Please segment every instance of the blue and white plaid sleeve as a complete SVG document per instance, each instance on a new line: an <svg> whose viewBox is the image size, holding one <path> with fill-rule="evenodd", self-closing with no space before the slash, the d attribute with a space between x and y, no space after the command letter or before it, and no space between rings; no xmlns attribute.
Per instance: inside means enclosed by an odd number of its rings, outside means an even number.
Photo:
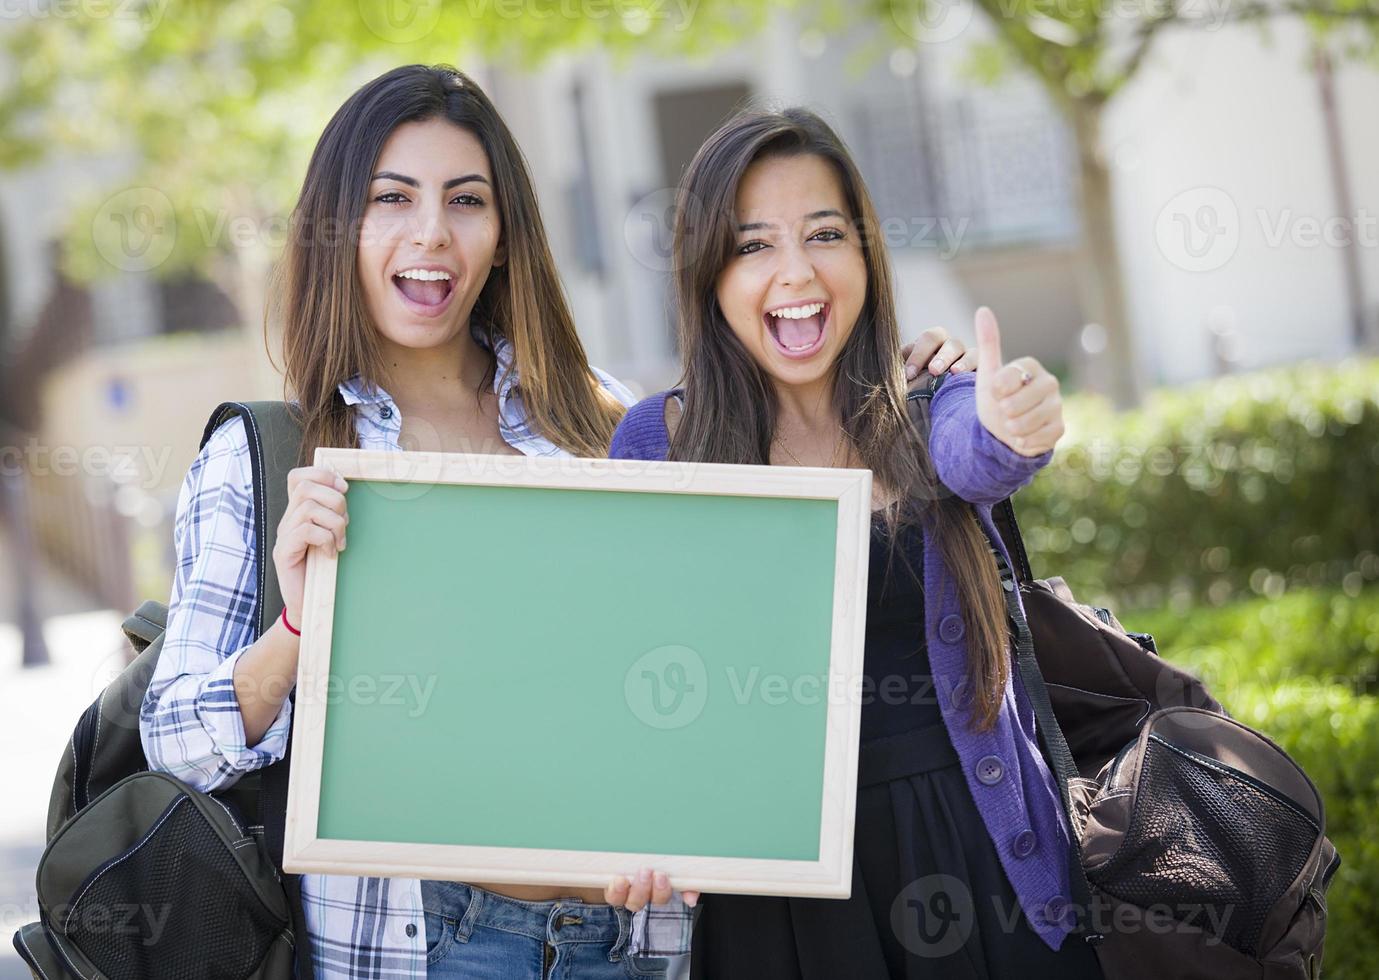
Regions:
<svg viewBox="0 0 1379 980"><path fill-rule="evenodd" d="M168 773L204 792L231 786L244 774L279 760L284 753L290 724L291 701L286 702L262 739L254 747L247 747L242 716L232 680L241 653L256 640L254 619L257 584L255 514L249 449L243 421L236 417L218 428L191 466L180 492L174 528L176 560L164 645L140 711L140 735L150 768Z"/></svg>

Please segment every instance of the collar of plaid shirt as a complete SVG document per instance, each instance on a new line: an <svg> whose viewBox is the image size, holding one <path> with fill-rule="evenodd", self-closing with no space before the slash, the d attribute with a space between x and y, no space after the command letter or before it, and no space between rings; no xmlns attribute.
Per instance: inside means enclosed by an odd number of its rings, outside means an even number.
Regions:
<svg viewBox="0 0 1379 980"><path fill-rule="evenodd" d="M498 397L500 434L506 443L528 456L563 456L564 451L532 428L523 402L511 342L499 335L491 335L476 323L471 328L471 336L483 348L492 352L496 362L493 391ZM338 389L346 404L354 406L359 417L369 425L358 425L360 449L399 449L397 441L401 426L400 411L387 392L356 374L340 384ZM625 406L633 405L637 399L626 387L605 372L590 366L602 386Z"/></svg>

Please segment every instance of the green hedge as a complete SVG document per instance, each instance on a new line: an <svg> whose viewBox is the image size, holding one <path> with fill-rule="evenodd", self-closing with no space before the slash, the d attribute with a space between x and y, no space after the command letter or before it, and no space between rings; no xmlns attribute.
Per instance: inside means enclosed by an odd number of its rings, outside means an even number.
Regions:
<svg viewBox="0 0 1379 980"><path fill-rule="evenodd" d="M1103 401L1082 395L1068 398L1068 433L1053 462L1016 500L1037 575L1062 575L1080 596L1125 610L1169 605L1181 612L1193 603L1220 604L1249 595L1279 596L1290 588L1339 584L1352 595L1379 577L1379 360L1354 360L1335 365L1301 364L1288 369L1234 376L1183 389L1158 391L1137 411L1116 415Z"/></svg>
<svg viewBox="0 0 1379 980"><path fill-rule="evenodd" d="M1151 633L1166 656L1196 672L1226 704L1234 687L1305 681L1348 688L1358 694L1379 694L1379 588L1369 588L1353 598L1338 590L1301 590L1276 599L1255 599L1217 608L1195 608L1187 616L1173 610L1141 611L1124 615L1127 628Z"/></svg>

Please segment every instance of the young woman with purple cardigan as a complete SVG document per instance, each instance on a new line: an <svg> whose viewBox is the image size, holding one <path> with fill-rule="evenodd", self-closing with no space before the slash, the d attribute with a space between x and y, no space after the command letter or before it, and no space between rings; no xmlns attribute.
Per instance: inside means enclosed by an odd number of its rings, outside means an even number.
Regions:
<svg viewBox="0 0 1379 980"><path fill-rule="evenodd" d="M685 370L682 387L645 399L631 410L613 435L612 457L785 465L869 467L875 476L852 897L844 901L705 895L692 941L692 976L702 978L1099 977L1094 953L1069 934L1069 832L1052 775L1038 748L1033 711L1010 661L1004 606L991 541L998 543L990 507L1031 481L1064 431L1058 382L1031 357L1002 365L998 327L989 309L976 314L980 372L949 375L932 399L927 439L910 420L889 267L867 190L841 141L816 115L803 110L741 113L708 139L682 182L675 239L676 283Z"/></svg>

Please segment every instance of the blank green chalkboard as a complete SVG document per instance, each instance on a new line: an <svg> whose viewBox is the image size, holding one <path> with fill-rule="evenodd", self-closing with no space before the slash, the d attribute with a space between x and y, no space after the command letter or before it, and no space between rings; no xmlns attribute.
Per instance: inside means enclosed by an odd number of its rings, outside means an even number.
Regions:
<svg viewBox="0 0 1379 980"><path fill-rule="evenodd" d="M870 472L321 450L318 459L350 480L348 547L338 558L316 550L310 558L295 720L287 870L594 886L648 863L667 871L680 889L846 896L850 881L857 734Z"/></svg>

